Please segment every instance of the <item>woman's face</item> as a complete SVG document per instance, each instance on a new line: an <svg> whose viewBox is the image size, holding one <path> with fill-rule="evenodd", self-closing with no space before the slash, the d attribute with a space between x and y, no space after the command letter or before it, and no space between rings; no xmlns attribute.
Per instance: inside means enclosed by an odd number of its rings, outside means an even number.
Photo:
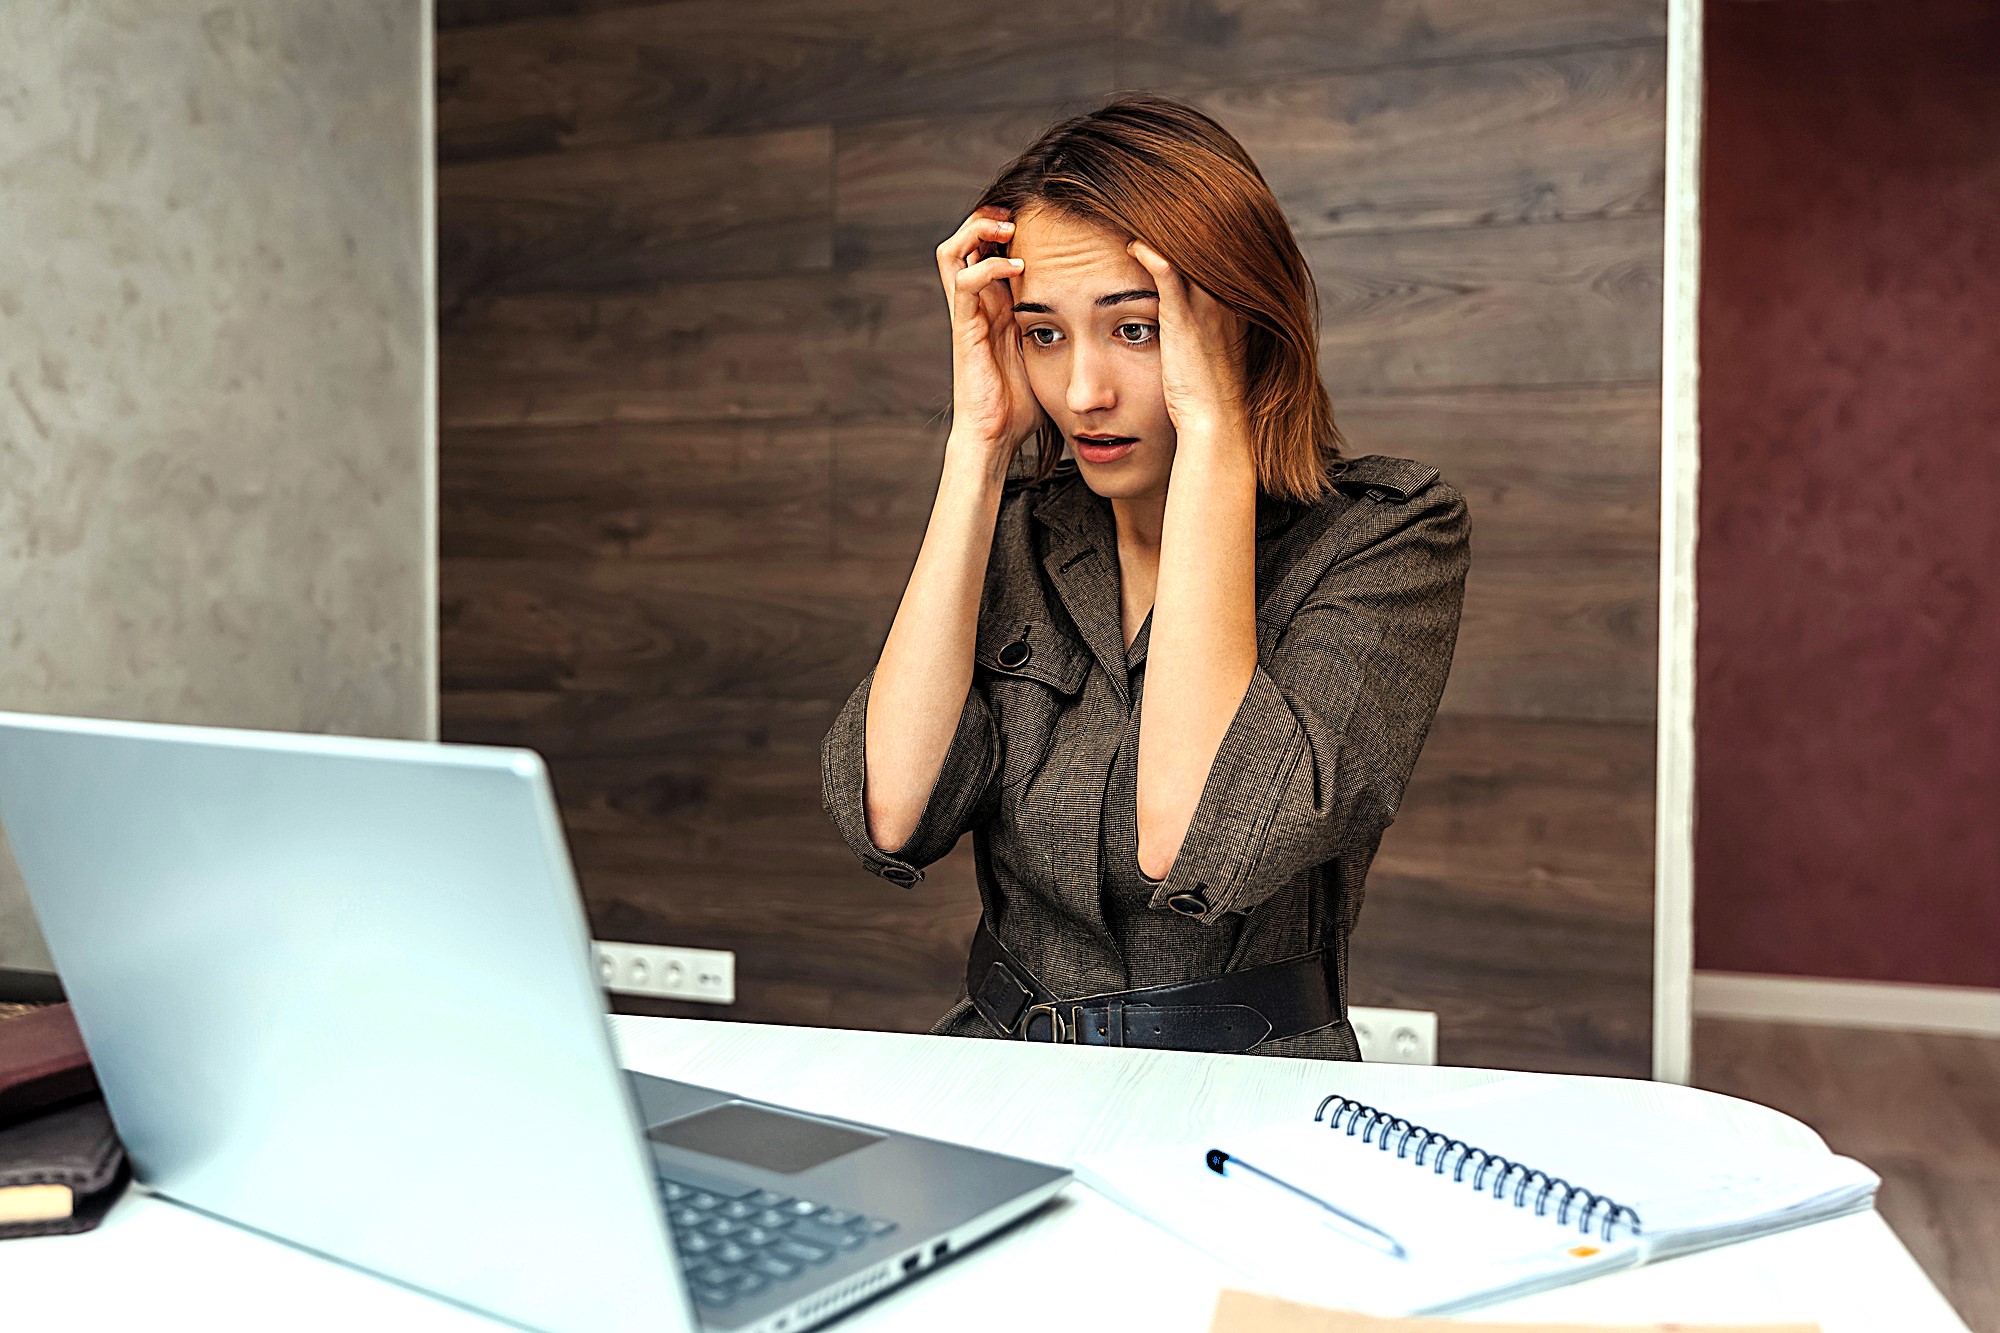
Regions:
<svg viewBox="0 0 2000 1333"><path fill-rule="evenodd" d="M1166 408L1159 355L1159 303L1151 275L1124 249L1129 238L1118 232L1032 206L1015 217L1016 230L1006 253L1025 261L1021 273L1010 280L1030 385L1043 410L1065 437L1091 490L1110 499L1164 495L1175 452L1176 432ZM1088 436L1125 437L1129 447L1096 447Z"/></svg>

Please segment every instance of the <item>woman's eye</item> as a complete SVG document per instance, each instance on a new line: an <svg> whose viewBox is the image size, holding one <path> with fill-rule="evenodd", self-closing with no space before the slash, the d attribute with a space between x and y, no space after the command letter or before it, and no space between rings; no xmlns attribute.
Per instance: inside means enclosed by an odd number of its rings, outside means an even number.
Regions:
<svg viewBox="0 0 2000 1333"><path fill-rule="evenodd" d="M1038 327L1028 331L1027 336L1037 347L1048 347L1053 341L1055 331L1045 327ZM1040 335L1049 334L1050 338L1045 340Z"/></svg>
<svg viewBox="0 0 2000 1333"><path fill-rule="evenodd" d="M1123 340L1133 345L1145 345L1157 331L1151 325L1135 323L1127 323L1118 326L1117 332ZM1136 334L1128 335L1127 330L1137 330Z"/></svg>

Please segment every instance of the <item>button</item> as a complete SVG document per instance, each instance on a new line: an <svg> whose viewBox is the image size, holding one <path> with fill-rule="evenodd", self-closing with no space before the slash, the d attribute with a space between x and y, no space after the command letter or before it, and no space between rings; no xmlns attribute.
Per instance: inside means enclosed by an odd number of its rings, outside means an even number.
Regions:
<svg viewBox="0 0 2000 1333"><path fill-rule="evenodd" d="M1202 896L1188 891L1174 895L1168 899L1167 906L1176 913L1188 916L1200 916L1208 910L1208 904Z"/></svg>
<svg viewBox="0 0 2000 1333"><path fill-rule="evenodd" d="M1017 640L1001 648L997 655L998 664L1009 670L1018 669L1030 660L1032 650L1024 640Z"/></svg>
<svg viewBox="0 0 2000 1333"><path fill-rule="evenodd" d="M881 877L895 883L907 885L915 883L919 877L916 871L903 865L891 864L883 867L880 872Z"/></svg>

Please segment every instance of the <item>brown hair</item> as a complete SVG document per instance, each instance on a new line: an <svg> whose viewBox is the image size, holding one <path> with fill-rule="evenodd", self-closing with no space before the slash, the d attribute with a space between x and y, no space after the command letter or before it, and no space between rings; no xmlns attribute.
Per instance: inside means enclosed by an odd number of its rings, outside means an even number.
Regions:
<svg viewBox="0 0 2000 1333"><path fill-rule="evenodd" d="M1318 368L1316 286L1280 206L1246 150L1220 124L1187 103L1135 93L1051 126L999 174L974 205L1005 207L1017 216L1028 207L1046 207L1072 219L1103 225L1146 242L1186 277L1244 320L1247 397L1259 488L1287 500L1313 502L1325 495L1342 442ZM1033 479L1046 479L1058 464L1065 439L1046 419L1034 435Z"/></svg>

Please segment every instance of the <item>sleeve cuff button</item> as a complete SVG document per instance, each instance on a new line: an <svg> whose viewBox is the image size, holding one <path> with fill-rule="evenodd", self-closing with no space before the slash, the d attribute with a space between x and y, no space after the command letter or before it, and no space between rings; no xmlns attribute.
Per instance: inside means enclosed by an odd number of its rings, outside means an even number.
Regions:
<svg viewBox="0 0 2000 1333"><path fill-rule="evenodd" d="M1195 893L1183 892L1171 896L1167 902L1168 908L1176 913L1187 916L1200 916L1208 910L1208 903L1203 897Z"/></svg>
<svg viewBox="0 0 2000 1333"><path fill-rule="evenodd" d="M882 877L893 882L906 885L915 883L918 878L917 872L904 866L892 864L883 867L880 871Z"/></svg>

